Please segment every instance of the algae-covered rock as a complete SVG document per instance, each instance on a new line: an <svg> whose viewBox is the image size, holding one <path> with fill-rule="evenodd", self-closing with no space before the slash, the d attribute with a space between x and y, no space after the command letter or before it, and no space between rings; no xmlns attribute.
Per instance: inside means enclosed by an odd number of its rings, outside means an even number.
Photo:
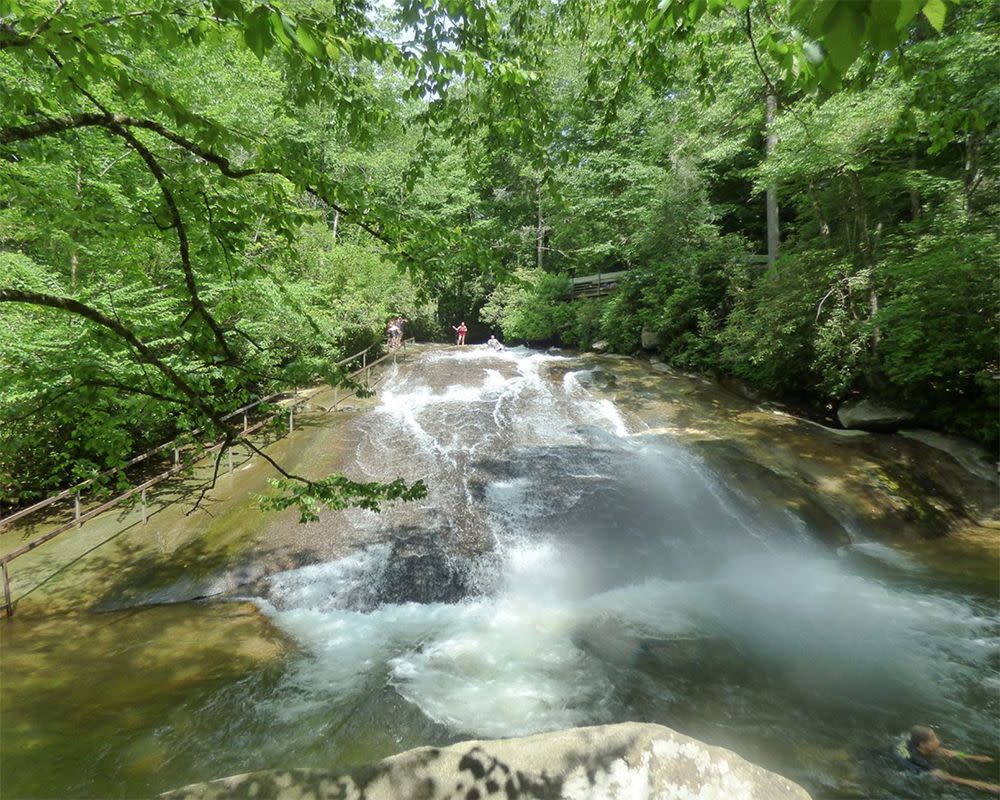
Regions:
<svg viewBox="0 0 1000 800"><path fill-rule="evenodd" d="M220 800L228 798L345 800L352 797L373 800L424 800L506 798L510 800L615 800L619 798L701 798L705 800L809 800L809 795L799 785L749 762L729 750L708 745L662 726L637 722L566 730L513 739L462 742L445 748L420 747L373 764L341 772L303 769L255 772L182 788L160 795L168 800Z"/></svg>

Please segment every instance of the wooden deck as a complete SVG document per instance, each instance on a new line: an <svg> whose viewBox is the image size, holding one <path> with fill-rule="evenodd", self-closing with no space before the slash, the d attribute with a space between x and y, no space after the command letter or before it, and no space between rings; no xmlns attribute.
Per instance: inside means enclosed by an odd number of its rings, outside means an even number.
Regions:
<svg viewBox="0 0 1000 800"><path fill-rule="evenodd" d="M617 287L619 281L627 274L627 270L609 272L571 278L570 299L605 296L613 292ZM762 269L767 267L768 260L766 255L747 255L746 264Z"/></svg>
<svg viewBox="0 0 1000 800"><path fill-rule="evenodd" d="M620 279L627 274L627 271L616 271L618 272L598 273L593 275L570 278L571 288L569 296L573 299L584 297L600 297L609 294L615 290Z"/></svg>

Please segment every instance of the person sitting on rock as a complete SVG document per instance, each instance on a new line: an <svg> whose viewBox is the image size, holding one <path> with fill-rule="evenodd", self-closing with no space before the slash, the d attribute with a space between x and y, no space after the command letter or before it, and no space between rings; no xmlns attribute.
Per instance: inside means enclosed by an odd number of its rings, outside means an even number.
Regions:
<svg viewBox="0 0 1000 800"><path fill-rule="evenodd" d="M486 344L489 349L499 352L503 350L504 346L496 338L492 333L489 339Z"/></svg>
<svg viewBox="0 0 1000 800"><path fill-rule="evenodd" d="M942 747L938 737L932 728L921 725L914 725L907 737L903 735L897 744L896 754L907 768L919 772L926 772L939 779L961 785L992 792L1000 792L1000 785L955 776L935 767L931 759L940 756L955 759L986 762L993 761L989 756L967 754Z"/></svg>

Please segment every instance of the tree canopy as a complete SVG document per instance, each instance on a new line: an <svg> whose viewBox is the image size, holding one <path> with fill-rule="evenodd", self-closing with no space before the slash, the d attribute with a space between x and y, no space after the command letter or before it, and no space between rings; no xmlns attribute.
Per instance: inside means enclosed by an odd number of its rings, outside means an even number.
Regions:
<svg viewBox="0 0 1000 800"><path fill-rule="evenodd" d="M20 503L124 462L137 451L195 428L238 439L222 415L255 397L315 380L343 381L336 359L380 339L387 316L403 313L426 339L457 317L478 318L514 339L582 346L602 337L623 353L636 351L643 326L656 335L663 357L680 366L736 376L820 407L862 393L911 406L932 424L989 440L996 437L996 215L998 10L986 0L743 0L424 2L193 0L0 0L0 456L4 502ZM415 488L287 477L285 499L305 509L403 496ZM567 275L622 269L629 274L613 297L597 301L566 301ZM763 271L752 257L763 252L767 192L775 192L781 210L781 258ZM777 110L767 124L767 97Z"/></svg>

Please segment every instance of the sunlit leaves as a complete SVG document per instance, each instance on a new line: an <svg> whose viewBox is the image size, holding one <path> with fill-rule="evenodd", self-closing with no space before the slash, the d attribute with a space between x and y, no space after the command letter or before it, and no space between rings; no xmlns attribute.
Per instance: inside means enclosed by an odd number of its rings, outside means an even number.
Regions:
<svg viewBox="0 0 1000 800"><path fill-rule="evenodd" d="M922 11L923 14L935 29L939 32L943 31L947 10L947 6L944 0L928 0Z"/></svg>
<svg viewBox="0 0 1000 800"><path fill-rule="evenodd" d="M387 483L355 482L339 474L307 483L285 479L275 479L270 482L281 494L258 497L261 507L268 510L282 510L293 507L298 509L301 523L317 521L322 507L337 511L353 506L376 512L380 511L384 504L393 501L411 501L427 497L427 487L421 480L410 484L400 479Z"/></svg>

